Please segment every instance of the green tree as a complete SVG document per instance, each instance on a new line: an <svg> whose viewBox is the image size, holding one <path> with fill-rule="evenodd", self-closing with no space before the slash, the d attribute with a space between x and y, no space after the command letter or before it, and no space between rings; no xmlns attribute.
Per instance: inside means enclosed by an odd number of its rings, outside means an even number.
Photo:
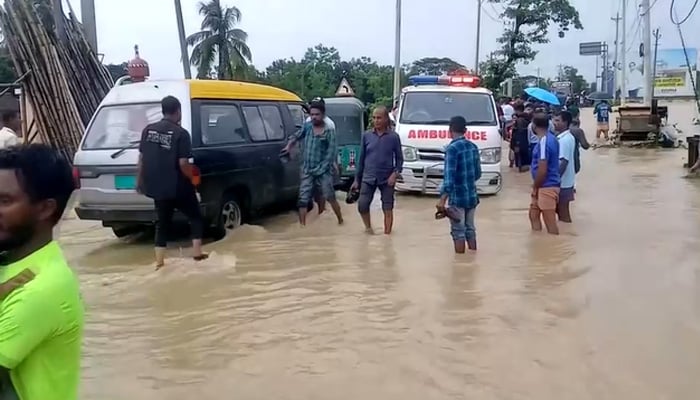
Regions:
<svg viewBox="0 0 700 400"><path fill-rule="evenodd" d="M415 61L409 65L408 75L443 75L454 71L467 68L465 66L447 57L440 58L434 57L427 57Z"/></svg>
<svg viewBox="0 0 700 400"><path fill-rule="evenodd" d="M583 29L578 12L571 4L569 0L487 0L490 2L505 7L499 17L505 22L507 27L503 34L496 40L502 47L490 55L489 59L479 66L486 86L493 90L498 90L501 82L516 75L515 66L519 63L528 63L534 60L537 53L533 46L549 43L549 34L550 26L557 25L559 36L563 38L572 25L575 29Z"/></svg>
<svg viewBox="0 0 700 400"><path fill-rule="evenodd" d="M193 47L190 58L191 64L196 66L198 71L197 78L209 78L213 70L216 74L217 79L233 79L246 70L252 58L251 51L246 43L248 35L245 31L236 27L241 19L241 11L235 6L229 7L223 6L219 0L207 0L198 3L198 12L203 18L201 25L201 30L187 37L187 44Z"/></svg>
<svg viewBox="0 0 700 400"><path fill-rule="evenodd" d="M562 66L558 72L557 77L557 81L568 81L572 83L572 89L573 93L578 93L589 88L589 84L588 83L575 67L566 65L568 66Z"/></svg>

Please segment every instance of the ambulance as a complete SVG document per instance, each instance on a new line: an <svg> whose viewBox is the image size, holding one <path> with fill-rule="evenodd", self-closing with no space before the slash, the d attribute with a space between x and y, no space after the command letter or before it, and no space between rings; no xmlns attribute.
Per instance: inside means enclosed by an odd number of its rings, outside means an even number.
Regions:
<svg viewBox="0 0 700 400"><path fill-rule="evenodd" d="M490 91L480 86L480 78L475 75L460 75L428 76L424 75L409 77L410 86L402 88L396 120L396 131L401 137L404 164L401 178L397 180L396 188L400 191L428 194L438 194L442 184L444 171L445 149L452 139L449 130L449 120L455 116L463 116L467 122L466 138L476 144L480 151L482 174L477 183L478 194L497 194L502 188L501 160L502 150L502 139L498 108Z"/></svg>

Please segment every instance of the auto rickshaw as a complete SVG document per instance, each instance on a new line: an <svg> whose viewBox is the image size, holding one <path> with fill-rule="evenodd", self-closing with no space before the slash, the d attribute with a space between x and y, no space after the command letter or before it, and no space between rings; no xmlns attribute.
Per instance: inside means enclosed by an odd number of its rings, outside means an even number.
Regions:
<svg viewBox="0 0 700 400"><path fill-rule="evenodd" d="M336 129L336 137L338 148L338 173L335 179L334 186L339 190L347 190L353 182L355 177L359 160L361 139L367 122L367 115L364 103L360 100L354 97L333 97L331 98L325 98L326 115L334 121Z"/></svg>

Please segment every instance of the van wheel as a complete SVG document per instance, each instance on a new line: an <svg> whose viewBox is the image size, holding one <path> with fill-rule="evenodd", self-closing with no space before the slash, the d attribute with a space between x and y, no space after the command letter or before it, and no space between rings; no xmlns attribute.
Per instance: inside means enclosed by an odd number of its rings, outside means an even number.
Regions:
<svg viewBox="0 0 700 400"><path fill-rule="evenodd" d="M236 198L231 194L226 194L221 204L216 226L214 230L214 238L219 239L225 237L226 233L235 229L241 226L243 222L243 211Z"/></svg>
<svg viewBox="0 0 700 400"><path fill-rule="evenodd" d="M132 235L143 233L145 231L144 227L135 225L131 226L120 226L111 228L114 234L117 238L122 239Z"/></svg>

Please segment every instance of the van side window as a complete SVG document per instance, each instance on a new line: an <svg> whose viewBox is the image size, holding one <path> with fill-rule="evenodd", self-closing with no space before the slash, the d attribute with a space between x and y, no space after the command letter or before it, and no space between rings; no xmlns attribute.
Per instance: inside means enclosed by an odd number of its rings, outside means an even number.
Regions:
<svg viewBox="0 0 700 400"><path fill-rule="evenodd" d="M260 110L266 130L268 140L280 140L285 139L284 124L283 126L282 117L279 108L275 105L264 105L260 106Z"/></svg>
<svg viewBox="0 0 700 400"><path fill-rule="evenodd" d="M265 125L261 116L259 110L257 106L242 106L243 113L248 127L248 129L250 136L253 141L263 141L267 140Z"/></svg>
<svg viewBox="0 0 700 400"><path fill-rule="evenodd" d="M232 144L243 143L248 142L239 110L237 106L233 105L202 105L200 110L201 118L201 136L203 145Z"/></svg>
<svg viewBox="0 0 700 400"><path fill-rule="evenodd" d="M306 114L302 106L298 104L288 104L287 106L292 118L293 123L300 126L304 124L306 118Z"/></svg>

